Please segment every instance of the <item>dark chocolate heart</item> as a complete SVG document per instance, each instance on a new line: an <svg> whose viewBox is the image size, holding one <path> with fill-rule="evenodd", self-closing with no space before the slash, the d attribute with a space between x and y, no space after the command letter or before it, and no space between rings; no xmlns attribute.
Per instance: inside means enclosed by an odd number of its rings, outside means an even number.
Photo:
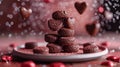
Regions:
<svg viewBox="0 0 120 67"><path fill-rule="evenodd" d="M20 10L22 16L25 21L28 17L29 19L30 14L31 16L32 10L30 9L26 9L25 7L21 7Z"/></svg>
<svg viewBox="0 0 120 67"><path fill-rule="evenodd" d="M82 3L78 2L74 2L76 3L74 5L76 9L80 14L84 14L83 13L85 10L87 6L85 2L80 2Z"/></svg>
<svg viewBox="0 0 120 67"><path fill-rule="evenodd" d="M100 24L96 22L95 22L91 24L87 24L86 26L86 30L88 33L89 34L92 36L96 35L99 31L100 27Z"/></svg>

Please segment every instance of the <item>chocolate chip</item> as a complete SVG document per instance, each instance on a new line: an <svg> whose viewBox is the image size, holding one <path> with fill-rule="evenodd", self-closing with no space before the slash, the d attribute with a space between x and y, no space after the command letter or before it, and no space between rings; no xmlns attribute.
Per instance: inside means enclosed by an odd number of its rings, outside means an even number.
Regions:
<svg viewBox="0 0 120 67"><path fill-rule="evenodd" d="M52 18L56 20L61 20L65 18L67 18L66 12L64 11L56 11L52 14Z"/></svg>
<svg viewBox="0 0 120 67"><path fill-rule="evenodd" d="M86 2L80 2L82 3L78 2L74 2L76 3L74 5L76 9L80 14L84 14L83 13L87 7Z"/></svg>
<svg viewBox="0 0 120 67"><path fill-rule="evenodd" d="M54 34L45 34L45 41L51 43L55 43L57 41L58 37L58 35Z"/></svg>
<svg viewBox="0 0 120 67"><path fill-rule="evenodd" d="M49 28L53 31L57 31L58 30L63 26L63 22L62 21L50 19L49 21L48 19L48 24Z"/></svg>
<svg viewBox="0 0 120 67"><path fill-rule="evenodd" d="M49 52L52 53L60 53L62 51L62 47L57 44L49 43L47 45L48 49L49 47Z"/></svg>
<svg viewBox="0 0 120 67"><path fill-rule="evenodd" d="M89 34L92 36L94 36L99 32L100 28L100 24L96 22L95 22L91 24L87 24L86 26L86 30L88 33Z"/></svg>
<svg viewBox="0 0 120 67"><path fill-rule="evenodd" d="M28 19L32 12L32 10L30 9L26 9L25 7L21 7L20 10L20 12L24 20Z"/></svg>
<svg viewBox="0 0 120 67"><path fill-rule="evenodd" d="M58 32L58 34L62 37L70 37L74 36L75 32L73 29L63 28L61 28Z"/></svg>

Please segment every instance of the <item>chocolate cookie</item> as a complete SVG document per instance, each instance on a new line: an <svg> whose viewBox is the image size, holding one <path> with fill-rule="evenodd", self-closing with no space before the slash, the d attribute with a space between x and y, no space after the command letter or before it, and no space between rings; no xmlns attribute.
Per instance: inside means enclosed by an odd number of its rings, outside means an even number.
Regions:
<svg viewBox="0 0 120 67"><path fill-rule="evenodd" d="M95 43L93 42L86 42L88 43L81 44L85 47L91 45L95 45Z"/></svg>
<svg viewBox="0 0 120 67"><path fill-rule="evenodd" d="M62 37L70 37L74 36L75 32L73 29L65 28L61 28L58 32L58 34Z"/></svg>
<svg viewBox="0 0 120 67"><path fill-rule="evenodd" d="M37 42L26 42L25 44L25 48L28 49L32 49L36 47L37 46Z"/></svg>
<svg viewBox="0 0 120 67"><path fill-rule="evenodd" d="M68 46L69 45L73 45L75 42L75 37L61 37L58 39L59 43L58 41L59 45L65 46L66 44Z"/></svg>
<svg viewBox="0 0 120 67"><path fill-rule="evenodd" d="M73 44L75 45L63 46L63 50L66 52L70 52L68 53L73 52L78 52L80 47L78 44Z"/></svg>
<svg viewBox="0 0 120 67"><path fill-rule="evenodd" d="M62 51L62 47L56 44L50 43L48 44L47 45L48 49L49 47L49 52L52 53L60 53Z"/></svg>
<svg viewBox="0 0 120 67"><path fill-rule="evenodd" d="M61 20L65 18L67 18L66 12L64 11L56 11L52 14L52 18L56 20Z"/></svg>
<svg viewBox="0 0 120 67"><path fill-rule="evenodd" d="M94 45L89 45L83 48L83 50L84 53L94 53L99 51L99 50L98 46Z"/></svg>
<svg viewBox="0 0 120 67"><path fill-rule="evenodd" d="M74 29L75 19L76 18L71 17L67 17L69 18L65 18L63 21L63 24L65 28L67 28Z"/></svg>
<svg viewBox="0 0 120 67"><path fill-rule="evenodd" d="M47 47L36 47L33 49L33 53L38 54L48 54L49 52L49 48Z"/></svg>
<svg viewBox="0 0 120 67"><path fill-rule="evenodd" d="M57 41L58 37L56 34L45 34L45 41L51 43L55 43Z"/></svg>
<svg viewBox="0 0 120 67"><path fill-rule="evenodd" d="M48 19L48 26L52 31L56 31L60 29L63 25L63 22L59 20L50 19L49 21Z"/></svg>

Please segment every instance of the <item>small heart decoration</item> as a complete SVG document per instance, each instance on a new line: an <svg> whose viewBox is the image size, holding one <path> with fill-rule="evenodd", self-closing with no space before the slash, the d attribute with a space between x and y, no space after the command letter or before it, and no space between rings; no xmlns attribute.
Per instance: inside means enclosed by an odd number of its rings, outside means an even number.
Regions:
<svg viewBox="0 0 120 67"><path fill-rule="evenodd" d="M80 14L83 14L85 10L87 7L86 2L80 2L82 3L78 2L74 2L76 3L74 5L76 9Z"/></svg>
<svg viewBox="0 0 120 67"><path fill-rule="evenodd" d="M25 7L21 7L20 10L20 12L22 16L24 19L24 20L28 19L32 12L32 10L30 9L26 9Z"/></svg>
<svg viewBox="0 0 120 67"><path fill-rule="evenodd" d="M88 33L89 34L92 36L94 36L99 32L100 28L100 24L96 22L95 22L91 24L86 24L85 28L86 26L86 30Z"/></svg>

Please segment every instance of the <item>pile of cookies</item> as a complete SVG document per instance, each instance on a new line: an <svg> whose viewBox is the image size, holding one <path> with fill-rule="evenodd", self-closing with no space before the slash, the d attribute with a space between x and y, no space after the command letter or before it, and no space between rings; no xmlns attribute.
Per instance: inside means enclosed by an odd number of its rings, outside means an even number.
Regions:
<svg viewBox="0 0 120 67"><path fill-rule="evenodd" d="M49 29L54 33L51 33L45 34L45 40L48 44L45 46L39 46L38 47L37 42L26 42L25 45L25 49L32 49L32 52L36 54L42 54L57 53L76 53L80 51L83 51L83 53L94 53L99 51L100 50L98 46L92 42L90 42L82 44L77 43L76 40L75 35L74 37L75 33L74 27L75 19L71 17L69 17L67 16L65 11L55 11L52 15L52 19L49 19L48 21L48 25ZM82 45L82 50L81 48Z"/></svg>
<svg viewBox="0 0 120 67"><path fill-rule="evenodd" d="M45 41L48 42L47 47L49 48L49 52L52 53L68 52L78 52L79 50L79 44L76 44L75 41L74 33L75 35L74 25L75 21L74 18L70 17L67 16L65 11L55 11L52 15L52 19L48 20L48 25L51 31L56 32L55 34L50 34L52 33L46 34L45 35Z"/></svg>
<svg viewBox="0 0 120 67"><path fill-rule="evenodd" d="M59 46L61 45L54 43L48 43L46 48L46 46L38 46L40 45L36 42L26 42L25 45L25 49L22 48L21 50L23 51L24 49L25 52L29 52L33 54L47 54L52 53L50 54L54 53L58 53L56 54L61 53L74 53L72 52L77 53L79 53L80 50L80 53L84 53L82 54L87 53L95 53L100 51L99 47L93 42L88 42L83 44L77 45L79 44L75 45L77 44L72 45L68 45L62 46L63 45ZM83 48L80 47L81 45L82 47Z"/></svg>

